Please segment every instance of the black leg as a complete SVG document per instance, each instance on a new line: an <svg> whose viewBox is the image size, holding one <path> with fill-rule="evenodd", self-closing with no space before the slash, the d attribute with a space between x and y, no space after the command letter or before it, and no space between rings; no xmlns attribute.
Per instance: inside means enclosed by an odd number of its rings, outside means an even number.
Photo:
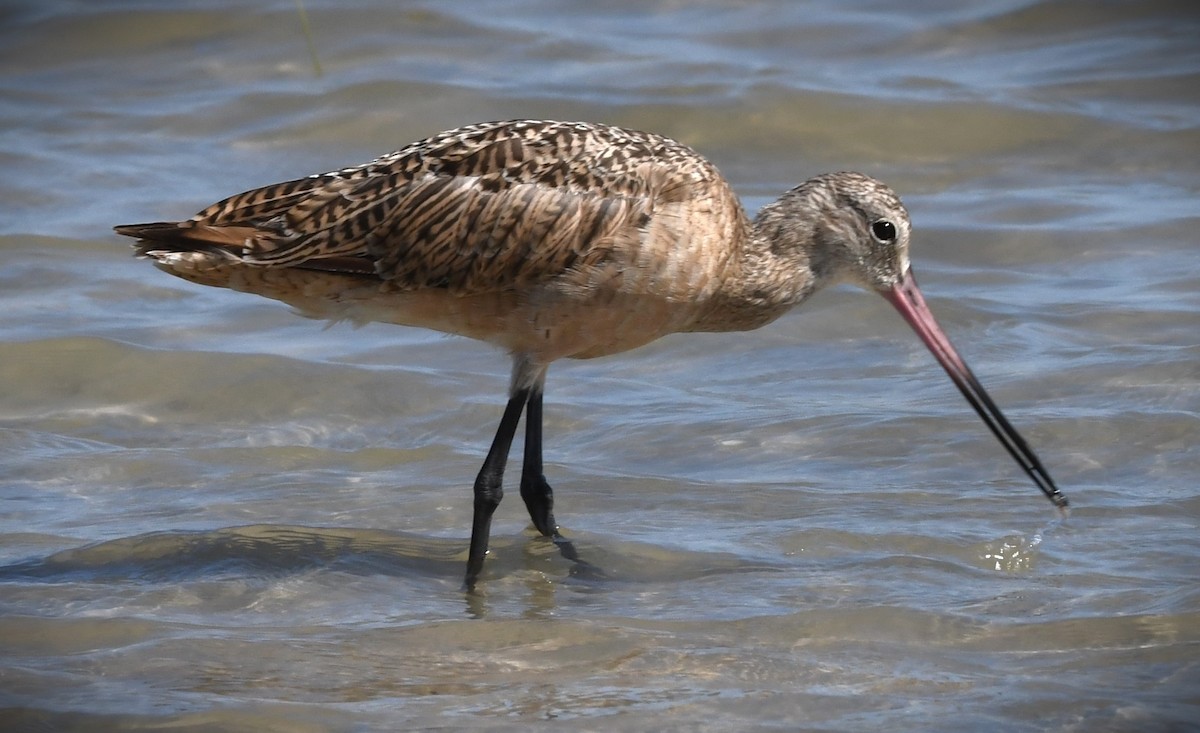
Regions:
<svg viewBox="0 0 1200 733"><path fill-rule="evenodd" d="M526 407L526 431L520 491L535 527L543 536L552 537L557 535L557 527L553 515L553 492L543 474L542 441L542 418L543 396L541 389L535 389L529 397Z"/></svg>
<svg viewBox="0 0 1200 733"><path fill-rule="evenodd" d="M559 533L553 514L553 492L543 474L542 429L543 392L538 385L530 393L526 409L526 430L520 492L536 529L544 536L552 538L565 559L575 562L580 562L573 544Z"/></svg>
<svg viewBox="0 0 1200 733"><path fill-rule="evenodd" d="M524 410L530 394L529 387L515 391L509 400L487 456L474 484L474 504L472 532L465 581L466 588L472 589L481 571L487 552L492 515L503 498L502 481L508 455L522 411Z"/></svg>

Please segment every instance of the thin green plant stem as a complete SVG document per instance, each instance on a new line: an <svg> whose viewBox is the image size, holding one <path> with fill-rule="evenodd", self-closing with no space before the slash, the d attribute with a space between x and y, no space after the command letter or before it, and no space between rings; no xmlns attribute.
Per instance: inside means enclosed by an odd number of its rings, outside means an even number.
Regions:
<svg viewBox="0 0 1200 733"><path fill-rule="evenodd" d="M297 9L308 49L313 63L315 73L317 77L323 76L323 71L319 59L307 12L302 0L295 0Z"/></svg>

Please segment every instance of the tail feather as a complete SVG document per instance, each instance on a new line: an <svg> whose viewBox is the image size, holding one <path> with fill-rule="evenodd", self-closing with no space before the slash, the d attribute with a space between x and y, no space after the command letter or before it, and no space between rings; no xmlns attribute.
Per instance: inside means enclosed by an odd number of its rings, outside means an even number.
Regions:
<svg viewBox="0 0 1200 733"><path fill-rule="evenodd" d="M179 222L155 222L135 224L121 225L114 226L114 231L119 234L140 239L151 240L169 239L181 235L183 230L183 225Z"/></svg>
<svg viewBox="0 0 1200 733"><path fill-rule="evenodd" d="M247 240L256 230L251 227L206 225L188 221L178 222L159 222L114 226L114 232L137 239L135 246L137 256L153 259L173 270L185 261L192 267L204 262L211 266L220 261L248 264L245 259ZM298 268L342 274L376 276L375 261L362 257L336 256L319 258L296 264ZM214 261L203 256L216 257Z"/></svg>
<svg viewBox="0 0 1200 733"><path fill-rule="evenodd" d="M254 227L242 226L215 226L196 223L192 221L182 222L157 222L114 226L114 231L119 234L135 238L144 243L157 243L168 244L181 251L200 249L212 249L213 245L227 249L227 254L237 257L244 248L248 239L255 231Z"/></svg>
<svg viewBox="0 0 1200 733"><path fill-rule="evenodd" d="M137 256L150 258L173 271L180 263L187 262L191 268L206 262L213 263L219 261L239 260L247 228L217 227L197 224L191 221L177 222L156 222L115 226L113 230L120 234L138 239L135 245Z"/></svg>

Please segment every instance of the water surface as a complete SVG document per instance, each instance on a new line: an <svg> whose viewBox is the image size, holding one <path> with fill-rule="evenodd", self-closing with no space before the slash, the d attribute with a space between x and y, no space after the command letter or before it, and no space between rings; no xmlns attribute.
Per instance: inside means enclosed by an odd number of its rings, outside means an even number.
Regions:
<svg viewBox="0 0 1200 733"><path fill-rule="evenodd" d="M306 2L324 75L316 76L293 3L11 2L0 11L0 710L11 730L327 731L526 728L542 720L570 730L1194 730L1200 720L1200 419L1200 262L1195 251L1200 212L1200 16L1177 3L1089 4L1064 1L878 4L753 2L560 4L539 0L446 3ZM601 574L581 572L530 531L515 490L498 512L481 594L461 592L473 479L502 407L508 360L484 345L399 327L325 328L265 299L184 284L133 258L112 224L183 217L236 190L357 163L451 126L507 117L586 119L666 132L716 160L753 210L813 173L857 168L894 184L915 218L915 265L934 310L990 391L1037 450L1075 508L1065 523L1003 452L907 328L878 297L839 287L756 333L676 336L617 358L554 365L547 391L547 467L564 531Z"/></svg>

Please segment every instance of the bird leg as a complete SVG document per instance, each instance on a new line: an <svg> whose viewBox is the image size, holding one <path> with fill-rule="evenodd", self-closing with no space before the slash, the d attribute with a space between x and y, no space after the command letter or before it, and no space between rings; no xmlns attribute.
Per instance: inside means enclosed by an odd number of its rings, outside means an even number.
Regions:
<svg viewBox="0 0 1200 733"><path fill-rule="evenodd" d="M580 560L573 544L559 533L553 514L553 491L543 475L543 389L545 369L519 357L514 362L513 382L509 400L486 458L474 484L474 514L465 585L468 590L474 588L487 554L492 516L503 498L503 476L511 446L521 414L525 411L526 427L520 493L536 529L543 535L552 539L563 557L582 566L591 567Z"/></svg>
<svg viewBox="0 0 1200 733"><path fill-rule="evenodd" d="M557 535L557 527L553 515L553 492L543 474L542 441L542 418L543 392L535 388L530 396L526 405L526 428L523 463L520 487L520 494L525 503L535 527L543 536L551 537Z"/></svg>
<svg viewBox="0 0 1200 733"><path fill-rule="evenodd" d="M474 484L474 503L472 532L465 581L466 588L473 589L487 555L491 521L493 514L503 498L502 482L507 459L520 417L530 397L530 387L514 391L508 402L489 451Z"/></svg>
<svg viewBox="0 0 1200 733"><path fill-rule="evenodd" d="M526 406L526 430L520 492L536 529L544 536L551 538L559 549L563 557L573 562L581 563L573 544L559 533L553 514L553 492L543 474L542 435L543 411L543 393L540 383L533 387Z"/></svg>

